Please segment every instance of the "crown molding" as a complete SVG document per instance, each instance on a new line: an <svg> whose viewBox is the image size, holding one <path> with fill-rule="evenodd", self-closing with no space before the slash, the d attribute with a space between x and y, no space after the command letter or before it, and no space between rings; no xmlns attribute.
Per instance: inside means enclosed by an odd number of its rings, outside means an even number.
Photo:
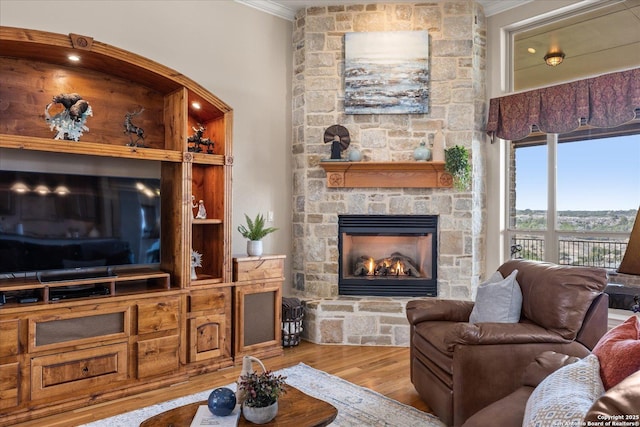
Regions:
<svg viewBox="0 0 640 427"><path fill-rule="evenodd" d="M523 5L531 2L535 0L477 0L483 7L486 18L503 12Z"/></svg>
<svg viewBox="0 0 640 427"><path fill-rule="evenodd" d="M279 17L294 22L297 9L305 7L317 6L323 4L328 4L323 0L315 0L297 1L293 2L296 8L286 6L286 0L233 0L236 2ZM483 6L486 17L488 17L520 6L535 0L477 0L479 4ZM345 1L336 0L331 4L343 4L366 3L372 2L367 0L357 1L351 0ZM375 0L374 3L385 3L385 0ZM397 0L387 0L386 2L391 3L398 2Z"/></svg>
<svg viewBox="0 0 640 427"><path fill-rule="evenodd" d="M296 10L285 6L284 5L271 0L233 0L236 2L256 9L270 14L290 21L294 21L295 19Z"/></svg>

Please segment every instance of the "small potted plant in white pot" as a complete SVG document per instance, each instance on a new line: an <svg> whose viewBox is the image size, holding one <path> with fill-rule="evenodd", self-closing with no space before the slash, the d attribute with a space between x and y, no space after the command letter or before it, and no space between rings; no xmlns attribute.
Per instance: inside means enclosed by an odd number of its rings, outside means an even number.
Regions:
<svg viewBox="0 0 640 427"><path fill-rule="evenodd" d="M257 214L256 218L253 220L245 213L246 225L238 225L238 230L243 237L248 239L247 246L247 254L250 256L261 256L263 251L262 239L267 235L278 230L278 228L270 227L265 227L265 222L263 214Z"/></svg>
<svg viewBox="0 0 640 427"><path fill-rule="evenodd" d="M246 420L256 424L264 424L269 422L277 415L278 409L278 399L280 395L286 392L286 376L278 375L270 371L265 371L260 373L254 372L250 372L240 377L238 385L243 397L242 406L242 411L243 415Z"/></svg>

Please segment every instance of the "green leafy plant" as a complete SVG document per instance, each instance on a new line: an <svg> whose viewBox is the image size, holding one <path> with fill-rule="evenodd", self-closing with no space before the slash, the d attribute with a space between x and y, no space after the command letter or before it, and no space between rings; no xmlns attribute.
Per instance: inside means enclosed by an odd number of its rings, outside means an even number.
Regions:
<svg viewBox="0 0 640 427"><path fill-rule="evenodd" d="M460 191L468 190L471 180L471 165L469 159L469 152L465 147L457 145L446 149L445 150L445 171L452 175L453 179L454 188Z"/></svg>
<svg viewBox="0 0 640 427"><path fill-rule="evenodd" d="M241 225L237 228L241 235L246 238L253 241L257 241L262 239L267 235L279 229L272 227L265 228L265 222L264 218L262 214L258 214L253 221L246 213L245 217L247 225Z"/></svg>
<svg viewBox="0 0 640 427"><path fill-rule="evenodd" d="M244 392L244 405L252 407L266 407L276 402L280 395L286 392L286 376L276 375L270 371L266 371L261 373L251 372L240 377L238 388Z"/></svg>

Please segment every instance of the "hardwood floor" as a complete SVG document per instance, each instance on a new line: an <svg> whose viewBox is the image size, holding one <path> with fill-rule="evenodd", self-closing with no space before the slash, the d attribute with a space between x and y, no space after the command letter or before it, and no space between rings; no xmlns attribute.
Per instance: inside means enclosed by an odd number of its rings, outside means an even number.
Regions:
<svg viewBox="0 0 640 427"><path fill-rule="evenodd" d="M285 348L284 355L262 360L268 370L277 370L302 362L312 367L333 374L358 385L369 388L391 398L421 410L429 412L427 405L420 400L409 378L409 349L396 347L348 346L318 345L303 341L299 346ZM111 402L87 407L15 425L21 427L48 427L75 426L140 408L164 401L229 384L236 380L241 370L241 363L214 373L205 374L192 378L187 382L131 397L119 399Z"/></svg>

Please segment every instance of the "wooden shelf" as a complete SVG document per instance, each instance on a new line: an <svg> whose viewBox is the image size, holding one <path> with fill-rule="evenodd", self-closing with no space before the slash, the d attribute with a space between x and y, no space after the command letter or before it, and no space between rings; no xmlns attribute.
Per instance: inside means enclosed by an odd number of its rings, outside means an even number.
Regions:
<svg viewBox="0 0 640 427"><path fill-rule="evenodd" d="M179 162L183 161L183 153L177 151L147 148L122 146L107 145L99 143L59 140L8 134L0 134L0 147L5 148L21 149L63 153L79 154L108 157L128 158L137 159L162 161Z"/></svg>
<svg viewBox="0 0 640 427"><path fill-rule="evenodd" d="M197 219L195 218L191 220L193 225L213 224L222 224L223 221L220 219L213 218L201 219Z"/></svg>
<svg viewBox="0 0 640 427"><path fill-rule="evenodd" d="M444 162L440 161L416 162L360 162L324 161L319 164L327 172L327 187L332 188L446 188L452 187L452 178L450 174L444 171Z"/></svg>

